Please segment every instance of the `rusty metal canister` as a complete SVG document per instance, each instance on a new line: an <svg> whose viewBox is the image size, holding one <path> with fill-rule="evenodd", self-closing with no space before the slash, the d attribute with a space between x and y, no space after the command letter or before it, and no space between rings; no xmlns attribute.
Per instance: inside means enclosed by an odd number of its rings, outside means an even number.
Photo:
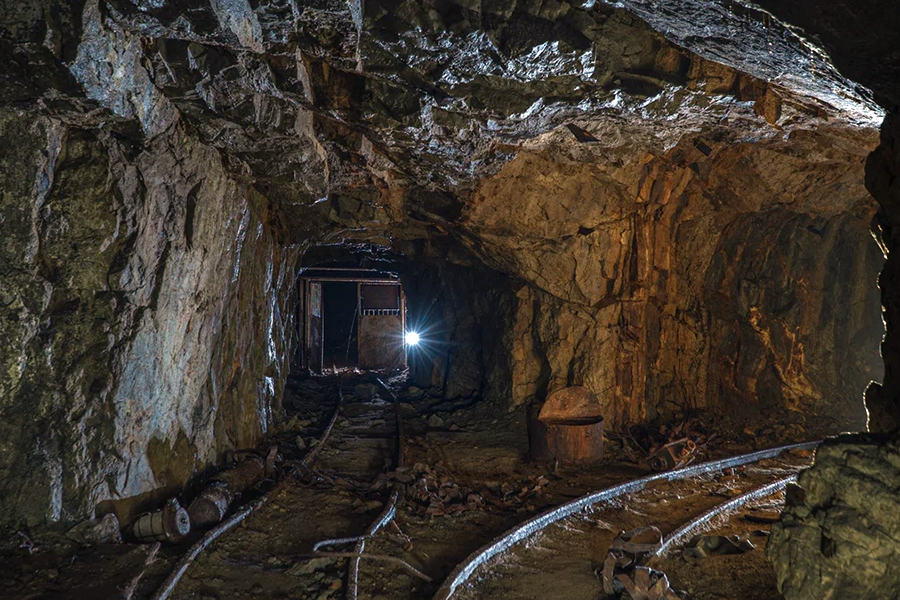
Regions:
<svg viewBox="0 0 900 600"><path fill-rule="evenodd" d="M532 456L537 459L554 459L567 464L589 464L600 460L603 455L603 420L600 402L594 394L585 388L576 386L563 389L550 395L535 419L532 411L529 425Z"/></svg>
<svg viewBox="0 0 900 600"><path fill-rule="evenodd" d="M210 486L203 490L197 498L189 505L188 510L192 528L199 529L210 527L220 522L224 517L233 498L226 485L221 482L214 482Z"/></svg>
<svg viewBox="0 0 900 600"><path fill-rule="evenodd" d="M161 510L143 515L135 522L132 531L136 539L141 542L164 541L175 542L186 536L190 531L190 519L187 511L178 504L177 500L173 498L168 501L165 507Z"/></svg>

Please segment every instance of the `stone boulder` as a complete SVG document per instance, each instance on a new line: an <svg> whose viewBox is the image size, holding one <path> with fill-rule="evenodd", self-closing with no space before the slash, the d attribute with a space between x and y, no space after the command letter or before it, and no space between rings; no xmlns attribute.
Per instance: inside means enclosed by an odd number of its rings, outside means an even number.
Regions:
<svg viewBox="0 0 900 600"><path fill-rule="evenodd" d="M817 450L815 464L799 476L799 486L789 490L781 521L773 527L767 554L774 567L779 589L787 600L870 600L880 598L896 598L900 589L900 490L900 438L879 439L869 433L828 439Z"/></svg>

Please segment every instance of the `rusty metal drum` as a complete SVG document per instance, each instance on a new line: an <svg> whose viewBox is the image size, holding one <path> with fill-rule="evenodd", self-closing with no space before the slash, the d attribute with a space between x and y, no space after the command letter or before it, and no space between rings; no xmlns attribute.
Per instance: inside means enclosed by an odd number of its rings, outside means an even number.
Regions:
<svg viewBox="0 0 900 600"><path fill-rule="evenodd" d="M134 537L141 542L164 541L174 542L184 538L190 531L190 519L187 511L173 498L167 502L166 506L161 510L143 515L137 519L132 530Z"/></svg>
<svg viewBox="0 0 900 600"><path fill-rule="evenodd" d="M536 419L531 419L531 436L532 456L537 459L553 459L565 464L589 464L600 460L603 455L603 421L599 401L593 393L582 387L570 387L558 391L550 395Z"/></svg>

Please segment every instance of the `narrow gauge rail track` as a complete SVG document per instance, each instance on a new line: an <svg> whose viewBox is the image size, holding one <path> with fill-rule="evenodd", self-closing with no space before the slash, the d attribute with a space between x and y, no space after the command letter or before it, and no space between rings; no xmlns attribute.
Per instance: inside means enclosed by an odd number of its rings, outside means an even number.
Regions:
<svg viewBox="0 0 900 600"><path fill-rule="evenodd" d="M727 458L693 465L672 471L655 474L604 489L584 496L546 512L524 522L482 547L457 566L445 580L434 596L434 600L449 600L467 587L474 574L496 557L532 539L550 526L598 505L644 490L651 484L658 482L683 482L703 476L718 473L734 467L754 464L764 460L776 458L791 450L812 450L821 442L817 441L782 446ZM785 478L783 477L774 483L770 481L763 485L689 520L665 539L665 551L670 549L704 524L717 516L733 510L751 500L775 493L786 485L792 477Z"/></svg>
<svg viewBox="0 0 900 600"><path fill-rule="evenodd" d="M316 443L300 461L294 461L294 473L288 473L268 492L254 501L240 508L231 516L201 537L175 566L169 576L155 592L150 600L167 600L175 591L180 581L196 558L215 541L253 513L257 513L289 483L295 475L305 479L318 479L321 475L316 471L323 448L337 435L338 439L349 437L356 439L360 434L354 433L354 423L363 433L371 428L368 423L382 412L392 414L394 423L393 431L395 455L394 462L397 466L405 461L406 451L401 419L397 407L397 400L391 389L380 380L376 381L391 398L391 405L373 406L360 416L350 416L345 428L333 435L339 417L345 407L342 382L338 384L336 403L329 419ZM326 540L332 544L343 542L356 542L356 546L349 555L348 596L355 597L359 570L359 559L365 548L365 540L390 521L395 514L398 495L396 489L387 501L384 512L364 535L348 539ZM321 556L336 555L336 553L321 552ZM313 553L319 554L317 543ZM381 433L375 432L375 438L381 437Z"/></svg>

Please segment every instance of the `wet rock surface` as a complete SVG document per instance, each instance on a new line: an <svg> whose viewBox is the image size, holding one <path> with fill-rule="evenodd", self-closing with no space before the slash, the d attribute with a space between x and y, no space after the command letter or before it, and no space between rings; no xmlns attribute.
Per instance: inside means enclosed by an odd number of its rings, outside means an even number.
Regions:
<svg viewBox="0 0 900 600"><path fill-rule="evenodd" d="M441 316L440 349L413 376L443 401L490 399L501 409L542 401L554 389L582 384L601 397L610 424L645 420L688 407L788 409L821 413L825 428L857 426L863 416L854 392L864 380L880 378L873 357L879 333L864 309L878 260L866 230L873 207L857 183L881 110L797 35L763 15L708 2L668 1L657 11L640 2L607 4L367 2L364 9L341 2L167 2L96 0L71 3L31 0L5 4L0 22L2 174L0 264L0 360L0 519L31 524L77 520L114 510L122 519L182 487L194 472L219 462L227 449L251 447L272 428L291 350L293 271L298 255L318 243L399 252L441 281L421 307ZM759 258L768 246L789 258Z"/></svg>
<svg viewBox="0 0 900 600"><path fill-rule="evenodd" d="M71 127L44 117L5 110L2 121L4 193L0 202L4 216L0 286L2 291L0 407L3 414L0 471L5 518L34 524L89 516L100 501L138 497L154 490L178 490L197 469L216 460L227 448L253 446L272 423L272 410L278 407L292 314L286 307L288 269L292 269L297 251L278 243L268 222L267 201L254 190L234 180L225 170L220 156L177 127L140 148L108 135ZM140 503L110 506L127 522Z"/></svg>

